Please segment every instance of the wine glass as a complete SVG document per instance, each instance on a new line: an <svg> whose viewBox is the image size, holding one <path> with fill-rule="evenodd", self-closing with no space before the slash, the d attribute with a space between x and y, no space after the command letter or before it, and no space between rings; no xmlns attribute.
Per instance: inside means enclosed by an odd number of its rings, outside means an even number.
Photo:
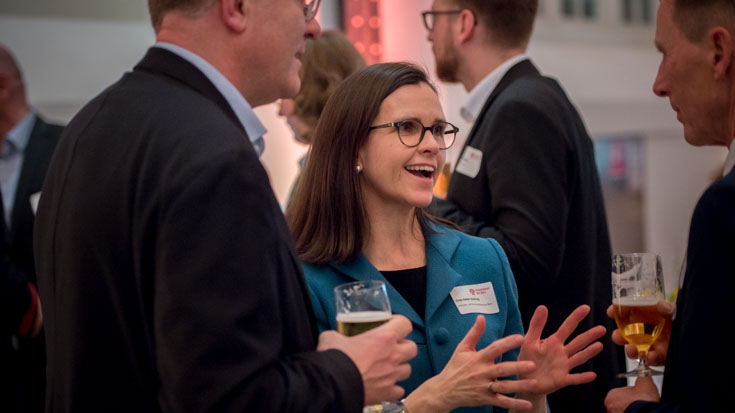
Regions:
<svg viewBox="0 0 735 413"><path fill-rule="evenodd" d="M664 373L650 368L647 363L647 354L650 347L655 341L663 330L666 320L659 312L656 307L657 302L665 299L664 282L660 254L646 253L634 253L630 254L613 255L612 263L612 277L613 303L615 319L618 329L627 342L635 346L638 351L638 364L636 368L629 372L618 374L618 377L637 377L659 375Z"/></svg>
<svg viewBox="0 0 735 413"><path fill-rule="evenodd" d="M372 281L359 281L338 285L334 290L336 305L336 319L338 332L346 336L354 336L369 330L387 322L391 317L391 310L385 282L376 280ZM363 407L363 413L397 413L403 411L403 407L400 403L385 401L380 404Z"/></svg>

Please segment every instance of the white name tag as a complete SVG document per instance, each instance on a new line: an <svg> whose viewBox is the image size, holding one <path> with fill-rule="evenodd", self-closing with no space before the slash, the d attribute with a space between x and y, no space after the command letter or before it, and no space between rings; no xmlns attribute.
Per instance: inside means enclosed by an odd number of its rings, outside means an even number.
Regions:
<svg viewBox="0 0 735 413"><path fill-rule="evenodd" d="M480 150L469 146L467 146L463 152L455 170L455 171L474 179L479 172L481 165L483 154Z"/></svg>
<svg viewBox="0 0 735 413"><path fill-rule="evenodd" d="M499 309L495 293L491 282L456 287L449 293L458 309L461 314L475 313L490 314L498 313Z"/></svg>
<svg viewBox="0 0 735 413"><path fill-rule="evenodd" d="M36 213L41 194L41 192L38 192L31 195L30 194L29 201L31 206L32 212L35 216Z"/></svg>

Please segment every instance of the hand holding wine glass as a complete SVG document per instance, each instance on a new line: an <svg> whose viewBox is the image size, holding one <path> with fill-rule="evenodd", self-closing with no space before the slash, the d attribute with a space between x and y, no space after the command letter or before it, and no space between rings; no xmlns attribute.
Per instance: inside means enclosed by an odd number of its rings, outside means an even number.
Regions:
<svg viewBox="0 0 735 413"><path fill-rule="evenodd" d="M612 265L613 311L620 335L629 343L636 347L639 364L633 371L617 375L621 377L637 377L663 374L648 367L647 357L649 349L663 331L666 321L657 308L657 302L665 300L663 276L660 255L648 253L635 253L614 256Z"/></svg>
<svg viewBox="0 0 735 413"><path fill-rule="evenodd" d="M664 326L658 338L651 345L647 354L647 358L649 366L665 366L670 338L673 317L676 310L676 303L665 301L659 301L656 305L657 310L666 321ZM612 339L615 344L624 345L627 357L634 359L638 359L638 351L636 347L625 340L620 331L616 329L612 335ZM615 310L613 305L610 305L607 310L608 317L615 318Z"/></svg>
<svg viewBox="0 0 735 413"><path fill-rule="evenodd" d="M364 334L370 337L376 335L378 330L387 330L379 326L391 321L391 310L386 287L383 281L359 281L340 285L334 288L336 311L336 319L339 333L346 336L355 338ZM393 402L403 396L403 389L396 385L396 381L407 378L410 373L410 365L404 364L418 353L415 343L403 339L411 330L410 322L405 320L408 324L408 328L402 336L403 330L396 336L391 335L389 330L377 338L390 341L397 341L398 348L396 354L390 353L382 355L386 358L382 364L388 363L388 370L379 368L367 370L375 374L367 375L361 368L366 396L366 403L371 404L379 400L380 404L366 406L363 411L389 413L403 411L402 403ZM374 394L369 390L374 387L381 389L388 389ZM386 395L386 398L376 398L372 396ZM376 350L368 348L368 352ZM390 362L397 365L391 367Z"/></svg>

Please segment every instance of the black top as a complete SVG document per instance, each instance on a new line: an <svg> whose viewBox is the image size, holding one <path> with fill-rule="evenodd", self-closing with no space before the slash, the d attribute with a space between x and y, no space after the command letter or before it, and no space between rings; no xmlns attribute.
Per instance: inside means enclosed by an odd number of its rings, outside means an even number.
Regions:
<svg viewBox="0 0 735 413"><path fill-rule="evenodd" d="M426 291L427 267L423 266L418 268L407 269L392 271L380 271L383 275L390 283L423 319L425 318L426 296Z"/></svg>

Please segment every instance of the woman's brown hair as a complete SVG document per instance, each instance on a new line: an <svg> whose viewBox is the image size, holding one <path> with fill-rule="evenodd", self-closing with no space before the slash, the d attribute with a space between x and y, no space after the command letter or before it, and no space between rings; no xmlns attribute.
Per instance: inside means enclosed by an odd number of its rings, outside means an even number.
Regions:
<svg viewBox="0 0 735 413"><path fill-rule="evenodd" d="M365 61L349 40L342 33L332 30L324 30L317 39L307 41L306 49L301 61L300 75L302 87L298 94L294 99L294 110L293 115L298 117L309 129L313 131L329 97L340 83L351 74L365 67Z"/></svg>
<svg viewBox="0 0 735 413"><path fill-rule="evenodd" d="M383 63L366 67L350 76L338 86L328 101L317 125L307 163L286 213L286 217L301 259L308 263L342 262L350 260L362 252L364 239L369 224L363 204L359 175L355 169L359 150L366 142L371 124L377 116L383 100L402 86L424 83L436 91L421 68L409 63ZM423 230L427 229L426 220L445 223L430 216L417 207L416 216Z"/></svg>

